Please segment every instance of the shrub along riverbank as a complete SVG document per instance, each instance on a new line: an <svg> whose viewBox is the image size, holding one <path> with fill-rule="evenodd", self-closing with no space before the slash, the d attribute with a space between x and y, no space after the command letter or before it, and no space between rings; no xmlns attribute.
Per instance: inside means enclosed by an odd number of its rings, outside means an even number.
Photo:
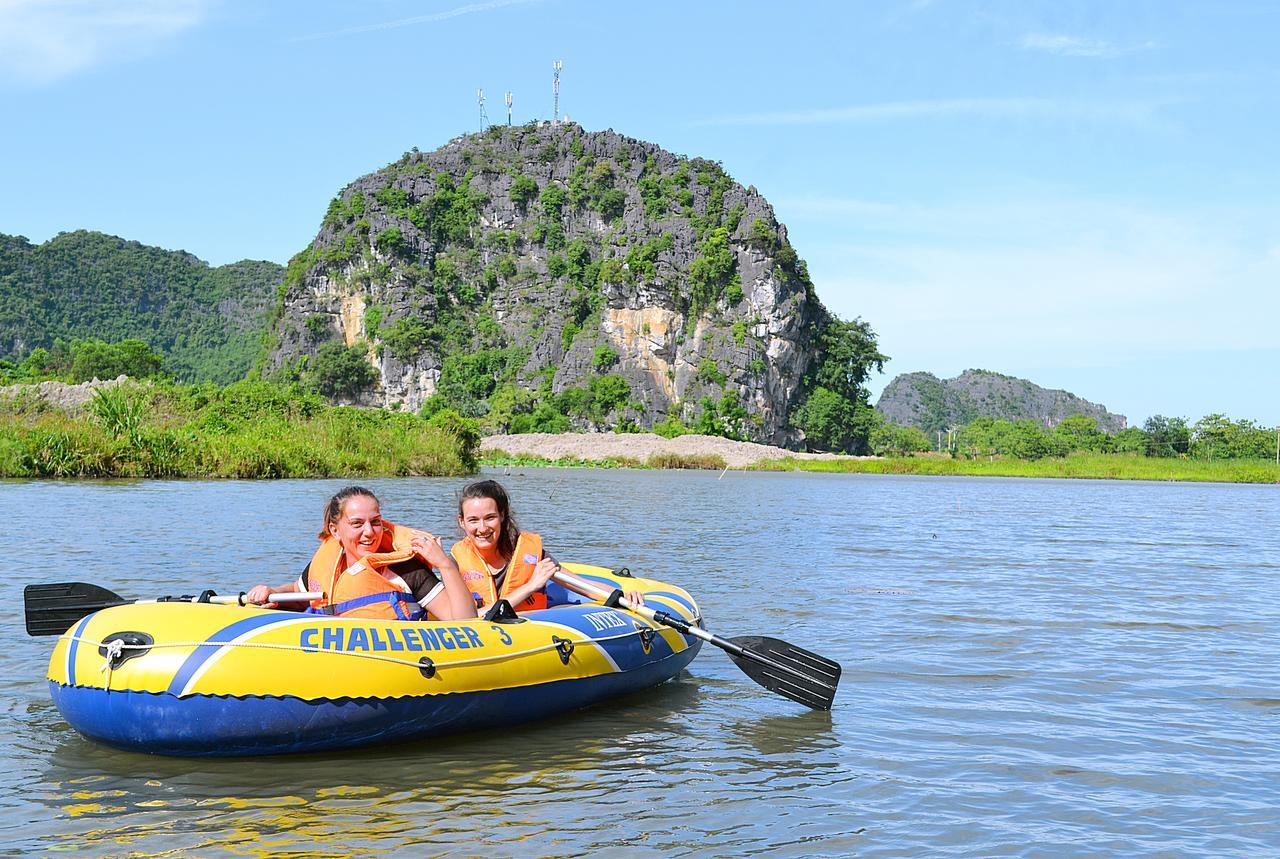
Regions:
<svg viewBox="0 0 1280 859"><path fill-rule="evenodd" d="M250 478L460 475L475 471L478 435L473 425L447 410L428 420L411 414L328 405L321 396L294 386L244 381L227 386L127 383L96 388L84 408L66 410L40 397L33 387L0 397L0 477L155 477Z"/></svg>
<svg viewBox="0 0 1280 859"><path fill-rule="evenodd" d="M1206 482L1280 484L1280 466L1271 460L1251 459L1222 460L1154 459L1131 454L1100 454L1078 453L1064 457L1033 460L1003 459L964 459L933 455L911 457L799 459L787 457L763 460L740 468L744 470L781 471L799 471L817 473L901 474ZM645 459L627 457L603 459L577 458L549 458L532 455L515 455L499 450L481 451L481 465L508 467L684 468L721 470L727 467L722 457L713 455L705 456L655 454Z"/></svg>
<svg viewBox="0 0 1280 859"><path fill-rule="evenodd" d="M1064 457L1023 460L994 457L989 459L964 459L941 456L896 457L877 459L838 459L804 460L785 458L760 462L751 467L758 470L853 473L947 475L1210 482L1280 484L1280 465L1265 459L1238 459L1212 460L1181 458L1154 458L1131 454L1074 453Z"/></svg>

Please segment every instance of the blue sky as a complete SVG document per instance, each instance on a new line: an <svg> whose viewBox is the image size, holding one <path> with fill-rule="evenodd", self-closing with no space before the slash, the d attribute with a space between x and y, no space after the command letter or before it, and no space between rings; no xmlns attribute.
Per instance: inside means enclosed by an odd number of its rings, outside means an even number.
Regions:
<svg viewBox="0 0 1280 859"><path fill-rule="evenodd" d="M490 120L505 119L504 92L514 92L514 121L551 117L551 61L562 59L561 111L588 129L612 128L683 154L720 160L735 179L755 186L774 204L826 305L840 316L868 319L891 361L872 385L876 394L894 374L923 370L947 377L977 366L1069 390L1140 422L1154 413L1197 419L1214 412L1280 425L1280 60L1280 5L1269 2L1053 2L613 3L570 0L247 2L236 0L0 0L0 231L43 241L63 230L88 228L194 254L217 265L246 257L283 262L311 241L329 199L348 182L416 146L426 151L478 126L476 88L485 89Z"/></svg>

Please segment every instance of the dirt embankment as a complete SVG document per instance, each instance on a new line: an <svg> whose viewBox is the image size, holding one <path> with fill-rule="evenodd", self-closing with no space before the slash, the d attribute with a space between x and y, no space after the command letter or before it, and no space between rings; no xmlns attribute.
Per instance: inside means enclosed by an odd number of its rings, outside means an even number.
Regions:
<svg viewBox="0 0 1280 859"><path fill-rule="evenodd" d="M646 462L656 454L673 454L679 456L719 456L730 468L742 468L764 460L790 457L809 459L831 459L852 458L837 454L793 452L782 448L703 435L685 435L670 439L651 433L568 433L558 434L530 433L515 435L497 435L484 438L479 446L482 452L499 450L513 455L534 456L552 460L573 459L592 461L626 458Z"/></svg>
<svg viewBox="0 0 1280 859"><path fill-rule="evenodd" d="M121 375L115 379L105 380L94 379L80 384L71 384L58 381L48 381L32 384L16 384L0 388L0 397L21 398L28 402L41 402L52 408L72 414L78 414L92 398L96 389L115 386L130 383L128 377Z"/></svg>

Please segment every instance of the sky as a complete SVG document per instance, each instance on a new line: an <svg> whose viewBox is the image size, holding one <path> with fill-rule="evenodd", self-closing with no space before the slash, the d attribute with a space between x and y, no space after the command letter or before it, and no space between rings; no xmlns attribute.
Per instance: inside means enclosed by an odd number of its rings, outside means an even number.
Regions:
<svg viewBox="0 0 1280 859"><path fill-rule="evenodd" d="M1017 376L1103 404L1138 425L1154 414L1197 420L1213 413L1280 425L1280 5L1267 0L1079 2L674 2L618 3L601 0L367 0L363 2L203 0L0 0L0 231L43 242L62 231L92 229L195 255L216 265L247 258L284 262L313 239L330 198L353 179L395 160L412 146L428 151L481 126L476 91L483 88L490 122L505 122L508 91L515 123L552 118L552 62L562 60L560 112L590 130L612 129L687 156L719 160L731 176L765 194L808 267L821 301L839 317L866 319L890 360L871 383L873 399L896 374L925 370L945 379L972 367Z"/></svg>

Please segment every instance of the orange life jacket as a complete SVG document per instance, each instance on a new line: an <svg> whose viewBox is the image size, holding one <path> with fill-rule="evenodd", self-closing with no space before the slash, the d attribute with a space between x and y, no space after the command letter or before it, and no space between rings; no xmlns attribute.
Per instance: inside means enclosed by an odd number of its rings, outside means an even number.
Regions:
<svg viewBox="0 0 1280 859"><path fill-rule="evenodd" d="M325 539L315 553L308 567L308 590L323 592L326 596L311 603L310 612L349 617L398 620L419 620L426 613L412 595L393 584L380 571L387 566L413 558L416 553L410 546L413 530L384 521L384 530L376 551L341 569L345 556L340 540L331 536Z"/></svg>
<svg viewBox="0 0 1280 859"><path fill-rule="evenodd" d="M495 586L494 577L485 561L469 537L453 545L451 553L458 565L464 583L478 601L485 607L492 605L529 581L533 574L534 568L543 555L541 538L537 533L523 532L517 541L514 552L508 564L506 576L500 594ZM518 611L528 611L547 608L547 598L544 591L536 591L518 605L512 607Z"/></svg>

